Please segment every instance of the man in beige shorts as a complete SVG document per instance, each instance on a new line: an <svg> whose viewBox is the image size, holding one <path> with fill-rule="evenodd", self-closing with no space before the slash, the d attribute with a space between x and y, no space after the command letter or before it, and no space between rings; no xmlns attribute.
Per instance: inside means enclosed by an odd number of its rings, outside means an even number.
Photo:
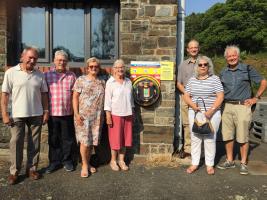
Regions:
<svg viewBox="0 0 267 200"><path fill-rule="evenodd" d="M216 166L220 169L224 169L235 168L235 164L233 156L234 142L234 138L240 145L241 162L240 167L240 174L244 175L248 174L247 161L248 152L249 146L249 127L251 122L252 114L251 110L251 106L254 105L261 96L266 88L267 84L266 80L252 67L239 61L240 51L237 46L232 45L226 47L224 55L227 62L227 67L222 70L220 77L224 88L225 98L225 106L222 117L222 131L223 141L225 141L226 155L226 161ZM259 88L254 97L252 97L251 85L251 81L260 84Z"/></svg>

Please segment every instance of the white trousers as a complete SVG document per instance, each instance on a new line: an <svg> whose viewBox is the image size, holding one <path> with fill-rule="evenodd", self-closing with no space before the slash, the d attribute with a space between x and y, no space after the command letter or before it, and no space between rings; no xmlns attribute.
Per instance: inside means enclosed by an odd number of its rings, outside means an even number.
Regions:
<svg viewBox="0 0 267 200"><path fill-rule="evenodd" d="M214 129L214 135L213 133L208 136L202 136L193 132L192 133L192 128L194 120L194 116L195 114L193 110L189 110L189 124L191 139L191 151L192 165L194 165L198 166L200 161L202 140L204 140L204 144L205 162L206 166L214 166L214 162L216 151L216 140L217 132L219 128L221 120L221 114L220 110L216 111L213 115L211 119L211 123Z"/></svg>

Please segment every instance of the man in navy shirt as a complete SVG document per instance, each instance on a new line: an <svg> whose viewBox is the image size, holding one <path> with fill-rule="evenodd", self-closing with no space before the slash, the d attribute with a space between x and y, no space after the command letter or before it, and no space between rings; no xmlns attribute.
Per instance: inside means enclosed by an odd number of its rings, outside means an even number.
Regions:
<svg viewBox="0 0 267 200"><path fill-rule="evenodd" d="M240 49L236 46L232 45L226 47L224 55L228 65L225 69L222 70L220 77L224 88L225 100L225 106L222 117L222 131L223 141L225 141L226 155L226 161L216 166L220 169L224 169L235 168L235 164L233 156L234 142L234 137L236 140L240 145L241 162L240 167L240 174L244 175L248 174L247 161L248 152L249 146L249 128L251 121L252 117L251 106L257 103L266 88L267 84L266 80L253 68L246 64L241 63L239 59L240 53ZM252 96L251 85L252 81L259 85L258 91L256 92L255 96Z"/></svg>

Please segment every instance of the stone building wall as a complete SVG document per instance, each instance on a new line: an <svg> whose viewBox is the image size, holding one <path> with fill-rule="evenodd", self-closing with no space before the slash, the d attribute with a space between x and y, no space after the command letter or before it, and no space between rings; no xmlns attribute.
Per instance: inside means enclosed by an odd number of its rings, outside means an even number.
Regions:
<svg viewBox="0 0 267 200"><path fill-rule="evenodd" d="M128 63L135 60L144 61L161 61L166 60L175 62L176 56L177 8L177 0L121 0L120 31L120 56ZM137 108L137 120L135 123L135 133L136 139L140 139L139 142L143 147L150 143L163 143L172 144L174 124L175 104L175 81L161 81L161 99L155 106L148 108Z"/></svg>
<svg viewBox="0 0 267 200"><path fill-rule="evenodd" d="M6 64L6 49L7 31L7 17L5 1L0 1L0 71L3 71L3 69ZM5 145L9 140L10 134L9 136L9 131L7 127L1 123L1 119L0 122L0 148L2 147L6 147L6 145ZM4 75L4 73L2 72L0 72L0 87L1 87ZM1 106L0 108L0 113L1 111Z"/></svg>
<svg viewBox="0 0 267 200"><path fill-rule="evenodd" d="M7 17L6 10L5 1L0 1L0 67L2 68L6 63L6 49L7 31Z"/></svg>

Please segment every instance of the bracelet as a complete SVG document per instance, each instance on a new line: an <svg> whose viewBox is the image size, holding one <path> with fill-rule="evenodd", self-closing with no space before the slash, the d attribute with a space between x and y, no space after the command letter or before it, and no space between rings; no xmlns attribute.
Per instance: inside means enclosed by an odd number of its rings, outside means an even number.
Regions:
<svg viewBox="0 0 267 200"><path fill-rule="evenodd" d="M260 99L261 99L260 95L258 95L256 94L255 98Z"/></svg>
<svg viewBox="0 0 267 200"><path fill-rule="evenodd" d="M213 111L217 109L215 107L211 107L211 108Z"/></svg>
<svg viewBox="0 0 267 200"><path fill-rule="evenodd" d="M48 114L49 110L43 110L43 112L47 112Z"/></svg>

